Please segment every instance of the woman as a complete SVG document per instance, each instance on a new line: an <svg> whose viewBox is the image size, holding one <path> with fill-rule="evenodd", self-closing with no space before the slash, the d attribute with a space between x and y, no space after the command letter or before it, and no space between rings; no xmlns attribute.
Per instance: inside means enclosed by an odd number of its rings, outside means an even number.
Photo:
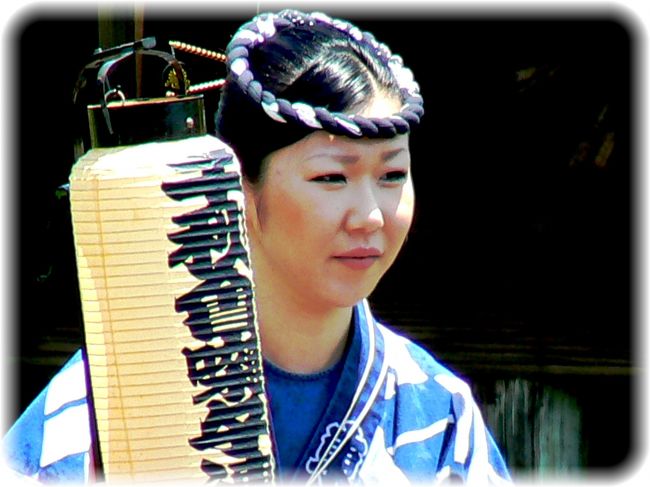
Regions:
<svg viewBox="0 0 650 487"><path fill-rule="evenodd" d="M423 113L421 96L409 70L386 47L348 23L317 14L284 11L277 14L262 14L240 28L228 47L229 74L216 117L217 135L232 147L242 163L247 223L256 288L256 298L277 471L279 481L397 483L459 479L469 483L508 482L508 473L467 386L421 348L375 321L365 300L394 261L408 233L414 211L414 195L410 169L409 132ZM87 456L81 456L75 465L60 459L60 478L73 478Z"/></svg>

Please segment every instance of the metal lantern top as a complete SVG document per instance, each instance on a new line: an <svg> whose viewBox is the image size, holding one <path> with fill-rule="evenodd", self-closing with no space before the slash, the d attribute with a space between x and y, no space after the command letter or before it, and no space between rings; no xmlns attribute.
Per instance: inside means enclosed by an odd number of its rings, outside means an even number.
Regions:
<svg viewBox="0 0 650 487"><path fill-rule="evenodd" d="M91 60L84 68L79 76L74 93L75 103L81 91L88 87L93 75L99 94L98 103L87 105L87 111L90 134L90 140L92 148L137 144L162 140L177 140L189 137L207 134L203 96L199 94L188 94L188 84L185 72L173 54L155 49L156 41L152 36L144 39L103 50L97 48ZM163 60L170 71L168 80L173 80L172 84L165 84L172 96L163 96L152 98L128 98L119 86L111 87L110 76L121 63L136 55L153 56Z"/></svg>

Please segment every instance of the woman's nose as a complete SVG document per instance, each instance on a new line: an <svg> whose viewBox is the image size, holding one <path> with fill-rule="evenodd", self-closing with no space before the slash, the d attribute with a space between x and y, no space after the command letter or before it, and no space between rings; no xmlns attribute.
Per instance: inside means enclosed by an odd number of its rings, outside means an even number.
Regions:
<svg viewBox="0 0 650 487"><path fill-rule="evenodd" d="M371 233L383 227L385 222L383 213L376 194L373 189L368 185L364 185L355 190L352 200L352 203L348 213L346 224L348 231L362 231L367 233Z"/></svg>

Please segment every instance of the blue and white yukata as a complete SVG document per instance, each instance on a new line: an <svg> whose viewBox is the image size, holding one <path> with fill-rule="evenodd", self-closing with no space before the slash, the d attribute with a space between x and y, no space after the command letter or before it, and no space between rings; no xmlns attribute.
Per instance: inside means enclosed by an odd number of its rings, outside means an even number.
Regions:
<svg viewBox="0 0 650 487"><path fill-rule="evenodd" d="M409 483L443 483L447 480L460 480L468 484L478 485L510 483L510 478L504 461L484 422L467 384L439 363L425 350L375 321L365 300L355 306L353 317L353 333L337 377L337 383L311 437L291 468L280 466L280 480L309 480L313 483L377 483L389 485L403 485ZM23 475L45 482L88 482L90 475L91 433L86 397L83 356L79 351L53 379L13 426L4 439L5 459L9 467ZM275 398L270 397L272 425Z"/></svg>

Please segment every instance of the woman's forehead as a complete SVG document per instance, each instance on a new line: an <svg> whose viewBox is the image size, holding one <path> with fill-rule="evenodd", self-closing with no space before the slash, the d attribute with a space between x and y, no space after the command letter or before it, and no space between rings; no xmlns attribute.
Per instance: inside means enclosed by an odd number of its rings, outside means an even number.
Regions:
<svg viewBox="0 0 650 487"><path fill-rule="evenodd" d="M294 155L298 155L300 159L305 159L317 156L322 156L361 155L375 153L392 152L400 149L408 151L408 134L397 135L391 138L373 139L366 138L354 139L349 137L330 134L324 131L316 131L289 147L295 149Z"/></svg>

